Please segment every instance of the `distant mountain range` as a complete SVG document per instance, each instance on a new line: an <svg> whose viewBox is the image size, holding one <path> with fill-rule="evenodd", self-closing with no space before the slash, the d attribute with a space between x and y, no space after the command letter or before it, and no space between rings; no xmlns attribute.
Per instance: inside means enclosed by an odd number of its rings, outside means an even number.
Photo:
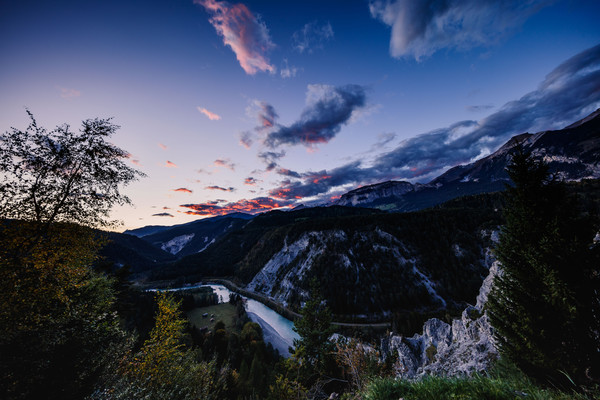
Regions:
<svg viewBox="0 0 600 400"><path fill-rule="evenodd" d="M540 132L535 134L525 133L512 138L494 153L473 163L454 167L427 184L413 184L402 181L390 181L358 188L343 195L333 204L345 206L376 208L388 211L413 211L429 207L460 196L503 190L509 179L505 171L517 144L521 144L524 149L548 163L551 172L561 179L567 181L578 181L584 179L596 179L600 177L600 109L587 117L561 130Z"/></svg>
<svg viewBox="0 0 600 400"><path fill-rule="evenodd" d="M149 226L123 232L138 237L158 248L179 258L184 256L201 252L216 241L228 231L238 229L255 216L249 214L239 213L234 213L223 216L213 217L173 226Z"/></svg>
<svg viewBox="0 0 600 400"><path fill-rule="evenodd" d="M392 312L415 310L424 313L462 307L465 302L473 302L489 266L489 250L494 232L502 222L501 209L504 203L499 193L509 181L505 169L518 143L549 164L551 172L560 179L583 182L571 185L572 190L589 194L588 199L600 199L600 110L588 117L561 130L515 136L494 153L473 163L454 167L427 184L391 181L358 188L343 195L335 204L324 207L302 207L289 211L273 211L256 216L237 213L169 227L149 226L119 234L111 234L113 241L104 251L106 259L118 265L131 264L135 279L194 282L208 276L225 277L297 310L306 299L311 278L316 278L326 290L324 295L334 312L349 319L365 317L389 318ZM593 200L586 206L600 208Z"/></svg>

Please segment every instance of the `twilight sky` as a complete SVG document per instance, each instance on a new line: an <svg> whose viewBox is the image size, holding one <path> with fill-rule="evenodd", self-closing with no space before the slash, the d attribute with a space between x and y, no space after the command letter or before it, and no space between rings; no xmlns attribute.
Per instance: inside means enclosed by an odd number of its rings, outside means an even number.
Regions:
<svg viewBox="0 0 600 400"><path fill-rule="evenodd" d="M425 183L449 168L488 155L514 134L560 128L600 108L600 4L597 0L529 1L469 0L361 0L245 1L241 3L215 0L58 0L54 1L4 0L0 2L0 130L27 127L26 106L46 129L66 122L76 130L83 119L111 117L120 128L113 142L131 153L130 162L149 176L125 188L135 206L116 209L113 216L124 221L123 229L153 224L169 225L234 211L254 212L326 201L359 186L393 179Z"/></svg>

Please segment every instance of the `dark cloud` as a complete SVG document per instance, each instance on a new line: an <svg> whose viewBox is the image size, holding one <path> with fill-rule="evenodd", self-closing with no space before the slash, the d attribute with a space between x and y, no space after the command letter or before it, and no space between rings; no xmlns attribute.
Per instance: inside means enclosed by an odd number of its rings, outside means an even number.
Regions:
<svg viewBox="0 0 600 400"><path fill-rule="evenodd" d="M370 166L364 166L358 161L327 171L301 173L299 180L284 180L279 187L269 193L274 197L282 199L295 199L314 196L327 196L337 187L351 184L356 186L393 179L402 179L425 182L434 178L451 167L476 160L491 153L513 136L525 132L535 132L562 128L588 115L600 107L600 44L577 55L560 65L547 76L537 89L512 102L507 103L496 112L478 121L470 120L457 122L447 127L428 132L403 141L394 149L377 157Z"/></svg>
<svg viewBox="0 0 600 400"><path fill-rule="evenodd" d="M211 186L206 186L205 189L208 190L215 190L228 192L232 192L236 190L234 187L229 187L227 188L219 186L213 185Z"/></svg>
<svg viewBox="0 0 600 400"><path fill-rule="evenodd" d="M247 110L247 114L251 115L256 115L259 124L251 131L245 131L240 134L240 144L246 148L250 148L256 139L257 135L261 134L272 129L276 124L276 120L278 116L273 106L263 101L253 100Z"/></svg>
<svg viewBox="0 0 600 400"><path fill-rule="evenodd" d="M279 125L268 133L264 143L268 146L273 148L283 144L292 145L300 144L311 147L319 143L327 143L340 131L342 126L348 122L355 111L365 107L366 103L366 95L364 87L357 85L350 85L339 87L335 87L327 85L308 85L307 104L298 121L289 126Z"/></svg>
<svg viewBox="0 0 600 400"><path fill-rule="evenodd" d="M181 188L173 189L173 191L178 192L190 193L191 194L192 192L193 191L187 188L183 188L183 187Z"/></svg>
<svg viewBox="0 0 600 400"><path fill-rule="evenodd" d="M313 50L323 48L324 43L330 40L334 37L334 33L330 23L329 22L321 24L317 21L313 21L304 25L303 28L295 32L292 36L293 48L300 53L307 52L311 54Z"/></svg>
<svg viewBox="0 0 600 400"><path fill-rule="evenodd" d="M258 183L257 179L253 177L247 177L246 179L245 177L244 183L245 185L254 186Z"/></svg>
<svg viewBox="0 0 600 400"><path fill-rule="evenodd" d="M164 212L165 213L160 213L154 214L151 216L164 217L175 217L172 214Z"/></svg>
<svg viewBox="0 0 600 400"><path fill-rule="evenodd" d="M295 171L283 168L278 168L276 172L280 175L289 177L294 178L300 178L302 177L301 174Z"/></svg>
<svg viewBox="0 0 600 400"><path fill-rule="evenodd" d="M554 2L553 0L531 0L527 1L513 0L499 2L498 0L459 0L455 1L439 0L372 0L369 5L371 15L391 27L390 54L397 58L410 56L418 60L431 55L440 49L449 48L462 50L480 46L488 46L494 44L517 29L532 15L544 7Z"/></svg>
<svg viewBox="0 0 600 400"><path fill-rule="evenodd" d="M495 107L492 105L471 105L465 107L467 111L474 112L480 112L487 111Z"/></svg>
<svg viewBox="0 0 600 400"><path fill-rule="evenodd" d="M269 195L275 198L290 200L316 196L327 193L333 188L348 184L355 184L369 177L369 171L362 168L359 160L328 171L308 172L301 174L301 180L284 180L279 187L270 191Z"/></svg>
<svg viewBox="0 0 600 400"><path fill-rule="evenodd" d="M262 130L269 129L275 126L275 122L278 117L278 115L275 110L273 106L265 102L258 102L259 110L258 114L259 126L256 130Z"/></svg>
<svg viewBox="0 0 600 400"><path fill-rule="evenodd" d="M266 171L271 171L275 169L278 165L278 161L286 155L285 151L281 150L283 151L278 152L266 151L258 153L258 157L266 164Z"/></svg>
<svg viewBox="0 0 600 400"><path fill-rule="evenodd" d="M276 200L272 198L264 197L258 197L260 198L249 199L245 199L221 205L210 203L188 204L184 204L179 207L190 209L185 214L207 216L215 216L228 214L233 212L256 213L276 209L289 207L291 203L288 201Z"/></svg>

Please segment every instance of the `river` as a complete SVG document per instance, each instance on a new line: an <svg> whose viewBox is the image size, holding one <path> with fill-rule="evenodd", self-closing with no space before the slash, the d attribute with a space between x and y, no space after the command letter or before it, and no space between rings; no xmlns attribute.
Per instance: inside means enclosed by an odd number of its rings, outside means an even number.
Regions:
<svg viewBox="0 0 600 400"><path fill-rule="evenodd" d="M285 318L265 305L253 299L242 296L245 301L245 307L248 315L251 320L259 324L262 328L265 342L270 343L282 356L286 358L290 356L289 347L292 347L294 339L299 339L299 335L293 331L293 322ZM204 285L211 287L217 295L220 303L229 302L229 295L233 292L222 285L214 284ZM201 286L192 286L174 289L168 289L171 291L193 289Z"/></svg>
<svg viewBox="0 0 600 400"><path fill-rule="evenodd" d="M293 330L293 322L285 318L267 306L253 299L242 296L245 300L245 308L250 319L260 325L263 331L265 342L269 343L276 349L286 358L290 356L289 347L292 347L294 339L299 339L299 335ZM219 302L225 302L229 301L229 296L232 292L222 285L212 284L210 286L216 293L219 298Z"/></svg>

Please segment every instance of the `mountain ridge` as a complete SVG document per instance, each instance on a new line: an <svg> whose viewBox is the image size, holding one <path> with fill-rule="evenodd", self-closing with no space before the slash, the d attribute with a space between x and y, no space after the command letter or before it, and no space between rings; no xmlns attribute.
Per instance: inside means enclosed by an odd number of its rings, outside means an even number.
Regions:
<svg viewBox="0 0 600 400"><path fill-rule="evenodd" d="M559 130L524 133L514 136L492 154L468 164L459 165L451 168L426 184L415 184L405 181L389 181L369 185L349 191L332 204L339 205L382 209L388 211L413 211L433 206L458 196L503 190L509 179L505 171L517 144L521 144L524 149L548 164L550 172L565 181L577 181L583 179L594 179L600 177L600 108L586 117Z"/></svg>

